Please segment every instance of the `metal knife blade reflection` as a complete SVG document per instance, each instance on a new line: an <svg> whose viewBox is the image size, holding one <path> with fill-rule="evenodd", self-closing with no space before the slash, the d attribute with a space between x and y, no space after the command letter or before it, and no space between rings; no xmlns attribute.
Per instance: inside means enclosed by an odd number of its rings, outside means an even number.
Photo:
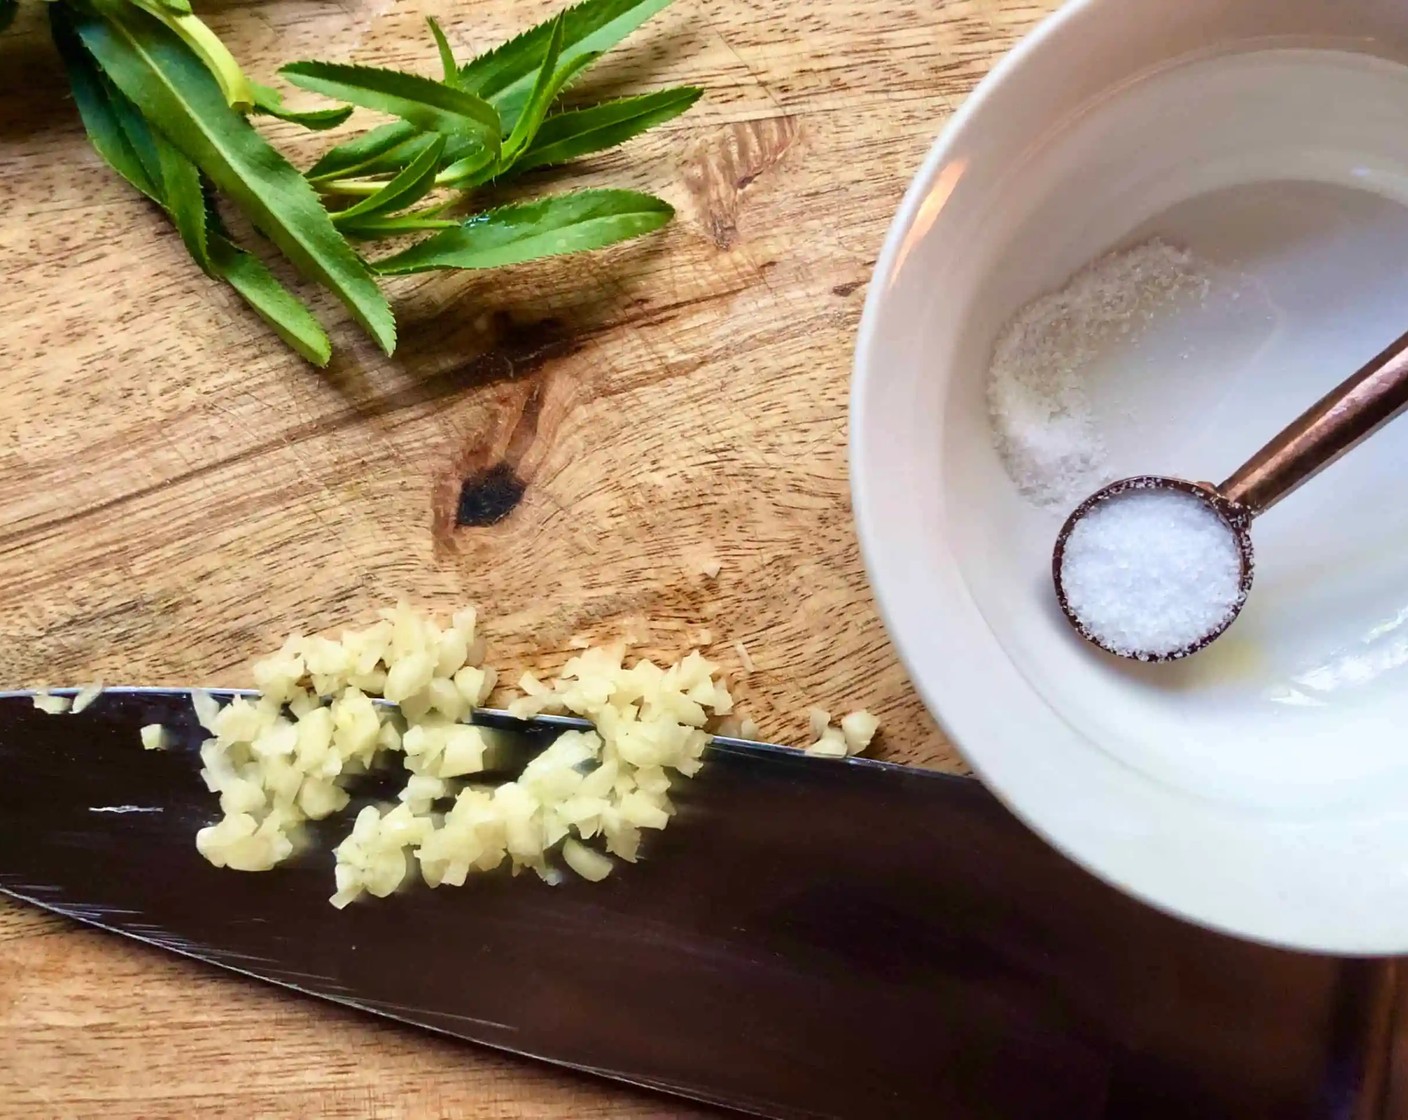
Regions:
<svg viewBox="0 0 1408 1120"><path fill-rule="evenodd" d="M650 841L644 860L598 884L487 876L460 889L415 889L339 912L330 906L332 847L348 823L326 824L320 848L269 874L246 875L210 868L193 849L194 831L214 816L193 749L142 751L138 727L160 721L190 745L199 741L187 693L118 689L78 716L44 716L21 696L0 697L0 890L70 917L259 978L461 1038L773 1118L1076 1119L1389 1117L1391 1021L1402 1010L1396 962L1315 957L1251 945L1192 927L1129 899L1076 868L1021 826L975 782L882 763L822 761L767 747L717 744L699 778L680 787L678 821Z"/></svg>

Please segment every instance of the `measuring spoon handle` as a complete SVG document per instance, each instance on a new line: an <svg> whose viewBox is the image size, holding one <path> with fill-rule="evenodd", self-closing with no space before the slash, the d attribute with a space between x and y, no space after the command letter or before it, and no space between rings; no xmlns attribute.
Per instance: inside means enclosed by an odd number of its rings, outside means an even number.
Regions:
<svg viewBox="0 0 1408 1120"><path fill-rule="evenodd" d="M1263 513L1402 412L1408 405L1408 332L1295 419L1216 489L1223 497L1246 508L1253 517Z"/></svg>

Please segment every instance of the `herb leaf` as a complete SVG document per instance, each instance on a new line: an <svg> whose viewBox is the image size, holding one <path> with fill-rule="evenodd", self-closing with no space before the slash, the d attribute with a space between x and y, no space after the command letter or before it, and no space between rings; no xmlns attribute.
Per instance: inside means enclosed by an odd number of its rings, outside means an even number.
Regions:
<svg viewBox="0 0 1408 1120"><path fill-rule="evenodd" d="M262 261L233 243L212 203L207 209L209 254L213 274L228 283L283 341L309 362L319 367L326 366L331 356L331 342L319 321L305 305L282 285ZM202 195L210 202L209 181L201 177Z"/></svg>
<svg viewBox="0 0 1408 1120"><path fill-rule="evenodd" d="M556 82L558 61L563 44L563 20L560 14L553 22L538 74L526 103L503 147L500 161L503 166L510 165L516 155L526 147L538 130L560 86Z"/></svg>
<svg viewBox="0 0 1408 1120"><path fill-rule="evenodd" d="M300 270L333 291L388 354L395 348L395 325L387 301L366 267L338 232L307 181L251 127L243 115L230 108L207 68L182 40L157 21L120 0L94 0L99 14L80 13L77 28L81 39L116 86L144 112L157 128L208 176L219 190L230 197Z"/></svg>
<svg viewBox="0 0 1408 1120"><path fill-rule="evenodd" d="M498 165L492 154L481 150L455 160L444 167L438 179L440 185L453 189L467 189L493 173Z"/></svg>
<svg viewBox="0 0 1408 1120"><path fill-rule="evenodd" d="M104 76L103 84L110 98L110 105L119 125L137 156L160 197L153 196L154 200L164 207L164 187L161 176L161 160L153 130L134 104Z"/></svg>
<svg viewBox="0 0 1408 1120"><path fill-rule="evenodd" d="M550 115L566 85L601 54L669 4L670 0L587 0L461 67L441 26L428 19L443 74L442 82L390 69L317 62L295 62L282 70L293 84L349 104L309 111L290 110L278 90L248 81L223 43L190 12L190 0L54 0L49 9L53 32L86 131L99 155L168 214L193 258L209 275L225 280L303 357L322 366L332 355L328 335L311 311L259 259L234 244L214 203L216 189L240 208L300 271L334 292L388 354L395 346L395 320L375 277L442 269L482 269L603 247L656 230L674 215L666 201L629 190L590 190L506 206L463 219L444 216L451 203L422 203L435 189L466 190L511 171L557 163L613 146L690 108L701 92L685 87ZM303 177L251 127L245 113L267 114L318 130L347 121L353 104L402 118L334 147ZM429 233L423 240L369 267L347 239L400 238L409 233ZM322 206L316 194L365 196L332 216ZM0 0L0 28L12 17L18 0Z"/></svg>
<svg viewBox="0 0 1408 1120"><path fill-rule="evenodd" d="M200 173L196 166L159 133L151 133L159 160L164 205L191 256L207 275L214 275L214 267L211 261L207 235L207 208Z"/></svg>
<svg viewBox="0 0 1408 1120"><path fill-rule="evenodd" d="M113 101L122 96L110 87L79 39L67 8L59 2L47 5L52 38L65 69L80 118L90 142L101 158L132 186L152 200L161 203L161 184L148 169L119 120L119 110Z"/></svg>
<svg viewBox="0 0 1408 1120"><path fill-rule="evenodd" d="M480 95L499 111L505 133L511 134L535 86L546 49L557 25L561 27L562 42L559 54L559 67L569 67L564 82L668 5L672 0L586 0L458 68L457 86ZM407 146L421 140L413 126L402 121L384 125L329 150L307 173L315 181L362 173L398 171L424 147ZM475 153L452 141L444 156L450 164L463 163ZM473 186L474 174L462 173L458 178L463 185ZM474 163L476 172L487 165Z"/></svg>
<svg viewBox="0 0 1408 1120"><path fill-rule="evenodd" d="M261 260L234 244L211 199L209 180L201 177L202 192L209 204L207 210L209 251L213 274L228 283L286 344L311 363L319 367L326 366L331 356L331 342L319 321L303 303L283 286Z"/></svg>
<svg viewBox="0 0 1408 1120"><path fill-rule="evenodd" d="M262 261L232 244L223 234L212 232L210 236L210 254L214 273L231 285L260 317L291 347L305 359L319 367L326 366L331 356L331 343L322 326L305 305L276 279Z"/></svg>
<svg viewBox="0 0 1408 1120"><path fill-rule="evenodd" d="M428 139L405 121L395 121L378 126L363 134L335 146L323 155L305 174L311 180L316 181L342 177L358 173L373 173L383 169L374 165L383 157L395 158L401 154L397 149L404 144L409 146L423 140L428 147Z"/></svg>
<svg viewBox="0 0 1408 1120"><path fill-rule="evenodd" d="M647 233L666 225L675 211L661 199L634 191L606 189L563 194L486 211L373 265L383 275L414 273L440 268L481 269L520 263L537 258L595 249Z"/></svg>
<svg viewBox="0 0 1408 1120"><path fill-rule="evenodd" d="M582 54L551 71L550 64L557 56L551 50L543 63L538 82L511 135L504 143L499 159L492 161L476 161L472 158L457 159L442 177L442 181L462 189L470 189L496 177L501 177L518 167L518 157L530 145L541 128L548 111L568 83L599 56L595 53ZM451 151L451 157L459 156L459 150Z"/></svg>
<svg viewBox="0 0 1408 1120"><path fill-rule="evenodd" d="M460 67L461 86L486 99L498 109L506 125L512 127L528 102L547 44L553 33L556 20L545 22ZM598 55L616 45L644 22L668 6L671 0L585 0L561 13L562 41L560 64L576 63L584 55Z"/></svg>
<svg viewBox="0 0 1408 1120"><path fill-rule="evenodd" d="M527 149L514 162L515 170L522 170L559 164L616 146L649 129L682 114L695 104L704 91L696 87L680 87L653 93L623 98L580 109L571 110L548 117Z"/></svg>
<svg viewBox="0 0 1408 1120"><path fill-rule="evenodd" d="M458 65L453 55L452 49L437 20L432 16L427 16L427 22L435 42L442 66L443 80L444 84L453 86L458 84Z"/></svg>
<svg viewBox="0 0 1408 1120"><path fill-rule="evenodd" d="M346 121L354 110L351 106L314 110L291 110L284 106L281 93L275 89L252 81L249 83L253 96L253 113L274 117L316 131L322 131L336 127Z"/></svg>
<svg viewBox="0 0 1408 1120"><path fill-rule="evenodd" d="M403 171L378 191L345 210L333 214L333 222L339 226L360 217L393 212L414 204L427 194L435 184L438 165L445 143L444 136L437 136L434 142Z"/></svg>
<svg viewBox="0 0 1408 1120"><path fill-rule="evenodd" d="M370 240L432 230L457 229L462 222L441 217L438 207L391 216L373 215L351 221L341 228L347 236L361 240Z"/></svg>
<svg viewBox="0 0 1408 1120"><path fill-rule="evenodd" d="M151 132L130 101L107 82L77 36L66 6L56 3L48 5L53 37L67 72L83 124L97 153L126 180L169 213L181 225L168 201L162 169L168 159L185 160L168 143ZM280 284L261 262L233 245L214 218L214 230L207 229L203 185L197 180L194 193L199 200L200 237L206 245L206 271L228 282L294 350L316 365L325 365L330 357L332 344L309 310Z"/></svg>
<svg viewBox="0 0 1408 1120"><path fill-rule="evenodd" d="M475 95L426 78L389 69L342 64L305 61L288 64L280 71L295 85L368 108L400 117L416 129L452 136L472 136L485 146L497 149L500 138L500 120L494 108Z"/></svg>

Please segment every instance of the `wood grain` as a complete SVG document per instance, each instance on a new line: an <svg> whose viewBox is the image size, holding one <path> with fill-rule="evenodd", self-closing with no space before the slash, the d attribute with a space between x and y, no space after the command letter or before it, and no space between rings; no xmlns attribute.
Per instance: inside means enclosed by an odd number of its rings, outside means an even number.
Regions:
<svg viewBox="0 0 1408 1120"><path fill-rule="evenodd" d="M228 291L200 277L173 233L87 149L33 2L0 43L0 360L9 390L0 401L0 682L244 683L247 661L293 628L316 630L359 622L399 596L440 610L473 600L489 615L494 663L552 669L576 638L639 637L645 648L675 655L707 629L765 737L800 742L808 706L873 708L885 723L884 757L954 770L961 764L908 685L872 606L851 525L845 464L850 353L870 270L904 186L946 118L998 56L1054 5L1054 0L681 1L588 76L582 96L689 81L708 91L693 113L584 168L573 182L641 186L673 201L680 219L663 235L607 253L482 275L413 278L393 286L403 346L386 360L331 307L339 356L325 375L300 364ZM32 1117L703 1117L704 1111L349 1015L0 904L0 1115ZM544 1L218 0L201 9L260 81L293 57L353 58L429 71L434 59L422 18L437 15L459 53L483 49L555 8ZM524 484L522 500L496 524L458 528L455 512L465 481L502 468ZM271 132L303 159L328 142L281 126ZM744 642L756 669L744 674L733 642Z"/></svg>

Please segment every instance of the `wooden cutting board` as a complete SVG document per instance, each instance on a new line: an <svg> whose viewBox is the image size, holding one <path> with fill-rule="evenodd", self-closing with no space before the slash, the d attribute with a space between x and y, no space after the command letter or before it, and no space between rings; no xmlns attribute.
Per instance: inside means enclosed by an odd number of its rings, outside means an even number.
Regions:
<svg viewBox="0 0 1408 1120"><path fill-rule="evenodd" d="M23 0L19 22L0 39L0 610L0 683L247 683L246 664L289 632L361 623L399 597L442 611L472 601L488 616L495 664L553 669L577 639L637 638L643 651L675 656L702 639L734 678L743 708L773 741L803 743L808 705L872 708L884 721L883 757L949 769L962 766L908 685L874 610L853 533L846 476L847 398L853 342L871 270L904 187L945 120L1000 54L1055 5L1054 0L681 0L590 73L583 96L693 82L708 92L693 113L585 167L572 182L638 186L669 198L679 218L664 234L612 251L497 272L409 279L393 286L403 344L384 359L335 310L335 364L323 374L296 360L229 291L201 277L171 230L87 148L34 0ZM20 1117L585 1117L704 1116L704 1110L369 1020L0 903L0 1115ZM466 57L551 14L545 0L214 0L200 10L259 81L293 58L354 59L432 73L435 58L423 17L434 14ZM283 126L270 131L304 162L329 142Z"/></svg>

